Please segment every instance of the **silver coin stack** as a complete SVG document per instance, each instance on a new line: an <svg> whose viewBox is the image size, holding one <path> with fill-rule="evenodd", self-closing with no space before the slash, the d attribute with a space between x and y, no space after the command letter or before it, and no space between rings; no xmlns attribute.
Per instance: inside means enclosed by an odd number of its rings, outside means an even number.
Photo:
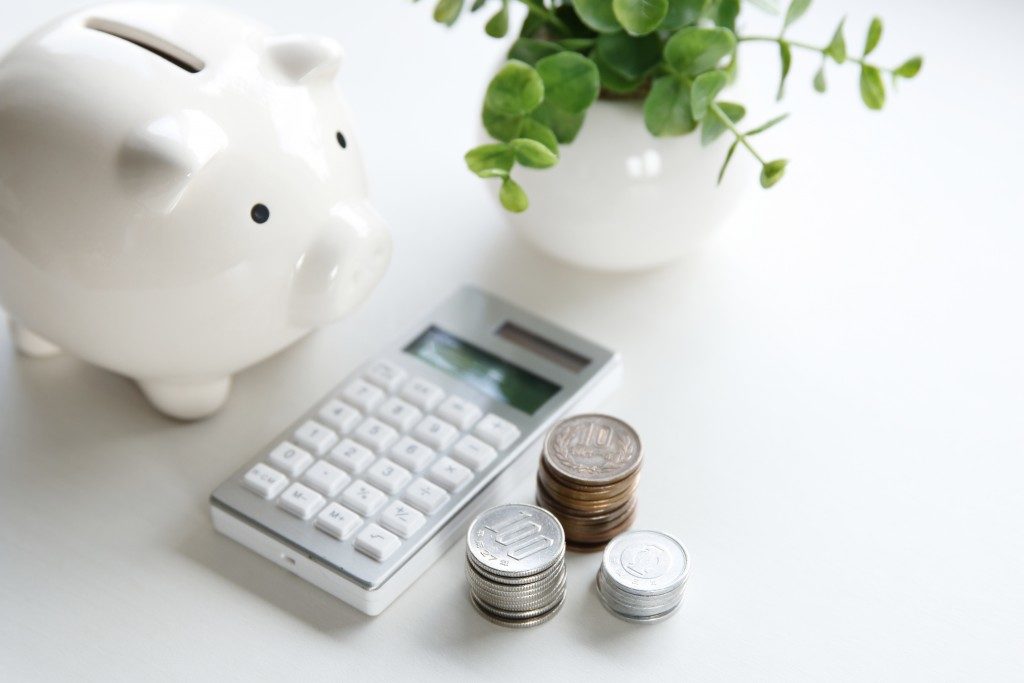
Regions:
<svg viewBox="0 0 1024 683"><path fill-rule="evenodd" d="M683 544L670 535L654 531L635 530L620 534L606 546L597 578L597 588L601 601L612 614L627 621L649 623L663 620L675 613L680 605L690 572L691 560Z"/></svg>
<svg viewBox="0 0 1024 683"><path fill-rule="evenodd" d="M520 628L538 625L551 619L561 608L565 594L565 535L560 523L552 514L538 507L522 504L508 504L492 508L484 512L473 521L468 531L466 573L473 605L482 616L499 625Z"/></svg>

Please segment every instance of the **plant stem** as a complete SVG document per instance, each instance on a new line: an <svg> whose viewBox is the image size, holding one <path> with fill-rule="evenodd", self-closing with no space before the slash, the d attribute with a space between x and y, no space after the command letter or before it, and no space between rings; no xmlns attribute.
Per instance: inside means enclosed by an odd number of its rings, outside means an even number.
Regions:
<svg viewBox="0 0 1024 683"><path fill-rule="evenodd" d="M572 34L569 26L562 21L558 16L543 4L543 0L539 2L536 0L520 0L528 9L532 13L537 15L553 26L557 28L565 34Z"/></svg>
<svg viewBox="0 0 1024 683"><path fill-rule="evenodd" d="M750 144L747 136L738 129L732 121L725 113L716 102L711 102L709 108L723 123L733 134L738 141L764 166L767 163Z"/></svg>
<svg viewBox="0 0 1024 683"><path fill-rule="evenodd" d="M737 42L773 42L778 44L784 41L788 43L793 47L807 50L817 52L825 56L827 48L815 46L807 43L785 39L780 37L776 37L763 35L737 36ZM874 68L887 73L892 73L893 69L880 66L867 62L861 58L851 56L847 56L845 60L865 66Z"/></svg>

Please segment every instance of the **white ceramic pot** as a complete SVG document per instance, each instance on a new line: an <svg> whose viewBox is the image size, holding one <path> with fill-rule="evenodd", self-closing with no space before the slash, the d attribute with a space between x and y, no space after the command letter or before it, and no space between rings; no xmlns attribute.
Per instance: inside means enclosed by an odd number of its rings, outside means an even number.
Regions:
<svg viewBox="0 0 1024 683"><path fill-rule="evenodd" d="M715 228L724 222L749 184L741 169L731 167L721 186L716 186L717 175L732 137L726 134L706 148L701 145L699 131L683 137L655 138L644 128L641 102L600 100L593 105L576 140L561 147L561 159L556 167L544 170L516 168L514 177L528 193L530 207L525 213L508 215L518 234L535 247L554 258L579 267L603 271L632 271L652 268L673 262L700 246Z"/></svg>
<svg viewBox="0 0 1024 683"><path fill-rule="evenodd" d="M392 248L384 223L368 203L358 135L352 130L350 113L333 83L342 49L329 39L276 34L242 17L194 5L127 3L89 8L49 24L24 40L0 61L0 301L12 319L17 347L30 355L48 355L61 350L134 379L157 409L181 419L209 415L224 403L233 373L282 349L315 328L339 318L368 294L384 272Z"/></svg>

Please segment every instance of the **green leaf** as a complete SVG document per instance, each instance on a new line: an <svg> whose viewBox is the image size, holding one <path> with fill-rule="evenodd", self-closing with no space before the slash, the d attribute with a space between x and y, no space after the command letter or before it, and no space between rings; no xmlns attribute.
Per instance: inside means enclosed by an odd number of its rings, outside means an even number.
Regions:
<svg viewBox="0 0 1024 683"><path fill-rule="evenodd" d="M553 130L547 126L531 118L528 118L523 121L519 134L523 138L528 138L539 142L549 149L553 153L558 154L558 140Z"/></svg>
<svg viewBox="0 0 1024 683"><path fill-rule="evenodd" d="M551 129L554 133L559 143L567 144L572 142L583 125L585 114L568 112L559 109L546 102L544 102L530 114L531 118Z"/></svg>
<svg viewBox="0 0 1024 683"><path fill-rule="evenodd" d="M508 116L514 116L526 114L538 106L544 97L544 84L540 76L534 68L523 62L513 60L506 63L494 77L488 86L485 98L485 105L490 111Z"/></svg>
<svg viewBox="0 0 1024 683"><path fill-rule="evenodd" d="M548 41L529 38L518 38L513 44L508 54L508 58L521 61L531 65L535 65L537 61L543 58L563 51L563 47L555 43Z"/></svg>
<svg viewBox="0 0 1024 683"><path fill-rule="evenodd" d="M668 9L666 15L658 29L663 30L674 31L685 26L695 24L700 17L704 4L704 0L668 0Z"/></svg>
<svg viewBox="0 0 1024 683"><path fill-rule="evenodd" d="M515 152L510 145L502 143L480 145L465 154L464 159L469 169L481 178L493 177L503 177L507 176L515 161Z"/></svg>
<svg viewBox="0 0 1024 683"><path fill-rule="evenodd" d="M694 119L699 121L705 117L709 107L717 95L727 83L727 76L723 71L717 70L704 73L694 79L691 90L691 110Z"/></svg>
<svg viewBox="0 0 1024 683"><path fill-rule="evenodd" d="M576 13L584 24L597 32L606 33L622 30L613 10L613 0L572 0L572 6Z"/></svg>
<svg viewBox="0 0 1024 683"><path fill-rule="evenodd" d="M516 161L524 166L532 168L548 168L555 165L559 157L543 144L535 140L527 138L518 138L511 141L510 145L514 152Z"/></svg>
<svg viewBox="0 0 1024 683"><path fill-rule="evenodd" d="M537 62L536 69L544 84L544 99L552 105L567 112L578 113L586 110L597 99L600 89L600 79L597 66L589 59L575 52L566 51L543 58Z"/></svg>
<svg viewBox="0 0 1024 683"><path fill-rule="evenodd" d="M816 91L820 93L826 92L827 86L825 76L825 71L824 64L822 64L817 71L813 79L813 86Z"/></svg>
<svg viewBox="0 0 1024 683"><path fill-rule="evenodd" d="M740 10L740 0L711 0L706 10L706 16L712 20L718 26L723 27L731 31L735 30L736 19Z"/></svg>
<svg viewBox="0 0 1024 683"><path fill-rule="evenodd" d="M873 110L880 110L884 106L885 96L885 90L883 80L880 71L875 67L866 65L861 67L860 80L860 92L862 100L867 107Z"/></svg>
<svg viewBox="0 0 1024 683"><path fill-rule="evenodd" d="M596 42L594 38L591 38L568 38L557 41L557 44L569 50L577 51L581 52L593 47Z"/></svg>
<svg viewBox="0 0 1024 683"><path fill-rule="evenodd" d="M717 180L717 184L721 184L725 172L729 163L732 158L739 143L739 139L738 139L732 143L728 150L725 158L719 172Z"/></svg>
<svg viewBox="0 0 1024 683"><path fill-rule="evenodd" d="M618 33L601 35L596 42L596 53L607 67L629 81L640 81L661 62L662 43L656 33L641 37L633 37L623 32Z"/></svg>
<svg viewBox="0 0 1024 683"><path fill-rule="evenodd" d="M789 114L787 113L778 116L761 125L749 130L744 133L745 136L750 137L757 135L767 130L781 122L787 118Z"/></svg>
<svg viewBox="0 0 1024 683"><path fill-rule="evenodd" d="M529 204L528 199L522 187L515 182L510 178L507 177L503 179L499 194L499 198L504 208L511 212L520 213L526 210Z"/></svg>
<svg viewBox="0 0 1024 683"><path fill-rule="evenodd" d="M598 68L602 87L607 90L615 93L626 94L636 91L643 83L644 77L633 78L629 78L623 75L609 65L603 58L599 52L595 50L590 57Z"/></svg>
<svg viewBox="0 0 1024 683"><path fill-rule="evenodd" d="M906 61L894 70L894 75L905 78L912 78L916 76L922 67L923 61L921 56L915 56Z"/></svg>
<svg viewBox="0 0 1024 683"><path fill-rule="evenodd" d="M760 182L762 187L767 189L775 185L783 176L789 160L783 159L777 159L764 164L760 176Z"/></svg>
<svg viewBox="0 0 1024 683"><path fill-rule="evenodd" d="M701 130L701 143L706 146L710 144L724 133L727 129L725 124L717 113L712 110L710 114L706 116L702 119ZM721 101L717 103L719 109L734 123L739 122L745 115L746 111L744 107L738 104Z"/></svg>
<svg viewBox="0 0 1024 683"><path fill-rule="evenodd" d="M686 134L695 129L697 124L693 119L690 101L690 88L680 77L672 75L659 77L654 81L650 92L644 101L644 118L647 129L655 136L673 136Z"/></svg>
<svg viewBox="0 0 1024 683"><path fill-rule="evenodd" d="M807 12L812 0L792 0L787 10L784 20L783 31L791 25Z"/></svg>
<svg viewBox="0 0 1024 683"><path fill-rule="evenodd" d="M736 46L736 39L732 31L722 28L686 27L674 34L665 45L664 56L669 67L680 74L689 75L696 75L716 68L722 59L733 54Z"/></svg>
<svg viewBox="0 0 1024 683"><path fill-rule="evenodd" d="M650 33L658 27L668 12L668 0L613 0L613 11L616 18L629 34L638 36Z"/></svg>
<svg viewBox="0 0 1024 683"><path fill-rule="evenodd" d="M877 46L881 38L883 29L882 20L878 17L874 17L871 21L867 34L863 56L869 55Z"/></svg>
<svg viewBox="0 0 1024 683"><path fill-rule="evenodd" d="M453 25L458 18L463 8L464 0L439 0L434 10L433 17L435 21L449 26Z"/></svg>
<svg viewBox="0 0 1024 683"><path fill-rule="evenodd" d="M747 0L753 5L764 12L773 15L779 15L779 8L774 3L769 0Z"/></svg>
<svg viewBox="0 0 1024 683"><path fill-rule="evenodd" d="M844 63L847 57L847 51L845 39L843 33L845 18L839 23L829 44L823 52L830 57L838 64Z"/></svg>
<svg viewBox="0 0 1024 683"><path fill-rule="evenodd" d="M485 128L490 135L495 139L507 142L518 136L523 120L523 116L509 116L498 113L491 110L485 104L482 114L482 121Z"/></svg>
<svg viewBox="0 0 1024 683"><path fill-rule="evenodd" d="M486 0L474 0L474 1L470 9L471 12L475 12L482 8L486 4Z"/></svg>
<svg viewBox="0 0 1024 683"><path fill-rule="evenodd" d="M781 100L784 95L784 90L785 82L790 70L792 61L792 54L789 42L784 40L780 40L779 45L781 64L781 73L779 85L777 93L777 100Z"/></svg>
<svg viewBox="0 0 1024 683"><path fill-rule="evenodd" d="M503 0L501 9L489 19L485 26L485 31L489 36L497 38L503 37L507 34L509 25L509 13L507 0Z"/></svg>

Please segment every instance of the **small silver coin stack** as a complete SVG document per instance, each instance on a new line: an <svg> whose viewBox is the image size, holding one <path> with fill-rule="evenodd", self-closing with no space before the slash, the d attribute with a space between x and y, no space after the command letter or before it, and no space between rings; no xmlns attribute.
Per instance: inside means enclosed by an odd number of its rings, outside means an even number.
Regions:
<svg viewBox="0 0 1024 683"><path fill-rule="evenodd" d="M476 518L470 526L467 538L466 573L473 605L482 616L499 625L520 628L538 625L551 619L561 608L565 594L565 534L558 520L548 512L538 507L522 504L506 504L489 509Z"/></svg>
<svg viewBox="0 0 1024 683"><path fill-rule="evenodd" d="M620 534L606 546L597 578L598 593L604 606L616 616L627 621L649 623L663 620L675 613L680 605L690 572L691 560L684 546L674 537L660 532L636 530Z"/></svg>

